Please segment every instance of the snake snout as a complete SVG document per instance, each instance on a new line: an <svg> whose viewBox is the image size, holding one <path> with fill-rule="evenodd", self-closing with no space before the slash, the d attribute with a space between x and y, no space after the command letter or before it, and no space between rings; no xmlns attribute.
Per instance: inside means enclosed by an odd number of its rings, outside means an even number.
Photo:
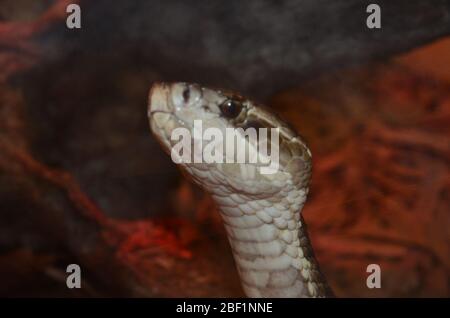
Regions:
<svg viewBox="0 0 450 318"><path fill-rule="evenodd" d="M165 127L167 123L170 119L170 117L173 112L171 106L168 102L168 97L170 93L170 85L163 83L156 83L152 85L149 93L148 108L148 113L147 113L150 125L152 132L160 138L165 139L163 132Z"/></svg>
<svg viewBox="0 0 450 318"><path fill-rule="evenodd" d="M165 83L154 83L151 88L149 92L148 107L148 117L150 118L153 113L158 112L168 112L167 96L169 92L169 85Z"/></svg>

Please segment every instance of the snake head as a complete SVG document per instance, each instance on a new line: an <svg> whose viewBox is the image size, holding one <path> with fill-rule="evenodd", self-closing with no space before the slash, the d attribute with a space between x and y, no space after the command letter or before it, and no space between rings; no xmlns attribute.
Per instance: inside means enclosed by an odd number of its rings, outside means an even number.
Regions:
<svg viewBox="0 0 450 318"><path fill-rule="evenodd" d="M248 193L249 195L270 196L284 188L288 184L305 188L311 175L311 155L303 140L284 122L267 109L233 92L211 89L188 83L155 83L150 90L148 113L151 130L166 152L170 154L173 160L192 177L194 181L205 188L210 192L221 191Z"/></svg>

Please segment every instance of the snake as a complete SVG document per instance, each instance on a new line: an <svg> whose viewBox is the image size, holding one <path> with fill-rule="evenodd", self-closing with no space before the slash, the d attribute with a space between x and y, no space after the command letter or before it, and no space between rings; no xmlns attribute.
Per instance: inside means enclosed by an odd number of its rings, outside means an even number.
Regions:
<svg viewBox="0 0 450 318"><path fill-rule="evenodd" d="M243 291L247 297L256 298L332 297L333 294L320 269L311 244L304 219L301 213L308 194L312 170L312 155L303 138L285 121L275 114L272 110L237 93L227 90L204 87L194 83L175 82L171 83L157 82L151 86L148 101L148 117L151 131L166 153L171 154L178 140L172 137L174 131L178 128L186 129L190 134L190 144L205 142L205 137L194 133L195 120L200 120L205 127L212 127L223 132L229 128L237 129L260 128L276 129L279 133L279 166L275 172L262 174L259 162L216 162L186 161L178 164L185 175L211 195L217 206L223 221ZM237 134L244 145L250 142L247 134ZM224 152L230 150L225 146Z"/></svg>

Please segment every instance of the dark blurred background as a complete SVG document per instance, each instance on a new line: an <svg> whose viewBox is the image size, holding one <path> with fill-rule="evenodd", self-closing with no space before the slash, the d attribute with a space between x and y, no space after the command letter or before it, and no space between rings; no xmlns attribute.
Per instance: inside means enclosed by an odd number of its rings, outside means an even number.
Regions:
<svg viewBox="0 0 450 318"><path fill-rule="evenodd" d="M236 90L264 103L289 120L307 140L315 158L311 192L304 213L319 262L337 296L368 297L450 297L450 230L449 173L450 149L450 1L377 1L381 8L382 29L367 29L367 2L355 0L337 1L314 0L300 1L134 1L0 0L0 281L0 297L32 296L89 297L121 296L188 297L243 296L221 220L210 197L184 179L150 134L146 115L147 93L152 82L161 80L192 81ZM73 263L82 266L82 288L69 290L66 286L66 265ZM82 28L70 30L65 25L67 4L78 3L82 11ZM382 289L366 288L366 266L372 263L381 264Z"/></svg>

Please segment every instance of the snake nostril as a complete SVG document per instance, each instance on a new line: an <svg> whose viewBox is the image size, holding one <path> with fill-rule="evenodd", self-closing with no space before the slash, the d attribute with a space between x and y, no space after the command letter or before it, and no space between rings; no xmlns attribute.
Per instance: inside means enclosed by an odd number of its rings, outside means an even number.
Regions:
<svg viewBox="0 0 450 318"><path fill-rule="evenodd" d="M183 90L182 94L184 102L187 103L189 101L190 97L190 91L189 87L187 87Z"/></svg>

